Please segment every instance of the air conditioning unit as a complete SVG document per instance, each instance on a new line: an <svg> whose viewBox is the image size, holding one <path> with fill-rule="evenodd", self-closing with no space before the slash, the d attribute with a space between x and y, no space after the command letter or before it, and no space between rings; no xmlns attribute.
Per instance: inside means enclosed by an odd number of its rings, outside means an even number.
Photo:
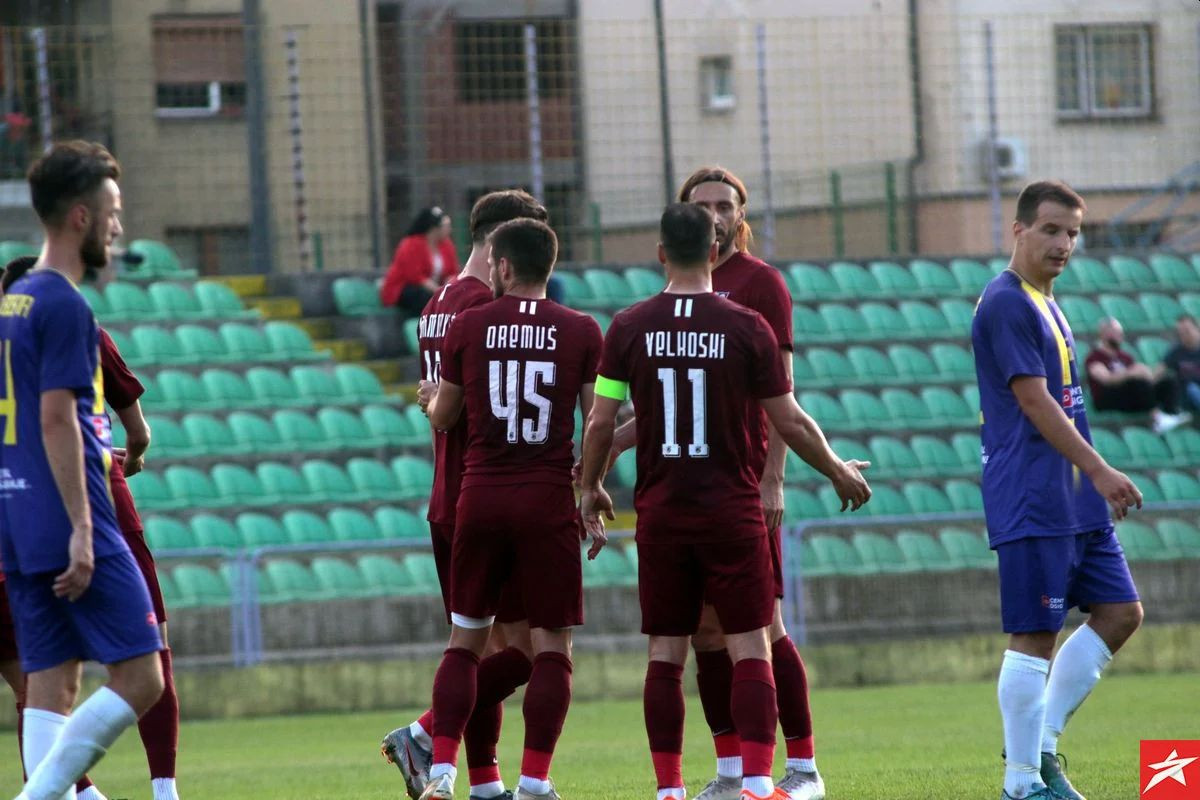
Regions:
<svg viewBox="0 0 1200 800"><path fill-rule="evenodd" d="M1022 140L1008 137L996 137L994 150L997 175L1000 180L1010 180L1026 177L1028 170L1028 161L1026 145ZM990 140L985 140L979 145L981 177L986 181L990 178L989 149Z"/></svg>

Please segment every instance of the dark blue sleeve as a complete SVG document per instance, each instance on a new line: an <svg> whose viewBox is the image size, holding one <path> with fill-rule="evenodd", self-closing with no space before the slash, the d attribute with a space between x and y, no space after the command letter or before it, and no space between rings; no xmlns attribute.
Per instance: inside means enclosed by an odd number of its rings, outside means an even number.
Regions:
<svg viewBox="0 0 1200 800"><path fill-rule="evenodd" d="M1047 376L1043 344L1043 321L1029 300L1016 292L1003 291L994 293L981 308L983 328L996 366L1007 386L1017 376Z"/></svg>
<svg viewBox="0 0 1200 800"><path fill-rule="evenodd" d="M69 389L78 393L94 386L98 359L98 336L97 327L91 311L83 297L75 292L45 293L36 299L33 312L36 316L35 331L38 338L39 360L39 393L60 389Z"/></svg>

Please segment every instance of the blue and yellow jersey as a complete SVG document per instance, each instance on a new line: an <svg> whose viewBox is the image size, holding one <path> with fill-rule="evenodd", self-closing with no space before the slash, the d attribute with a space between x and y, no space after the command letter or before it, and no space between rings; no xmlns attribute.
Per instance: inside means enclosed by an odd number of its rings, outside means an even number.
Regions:
<svg viewBox="0 0 1200 800"><path fill-rule="evenodd" d="M1042 437L1020 408L1010 383L1019 376L1044 376L1048 391L1087 441L1091 442L1073 336L1065 317L1052 298L1043 294L1011 271L1005 271L991 281L983 292L972 324L972 337L981 402L982 492L991 546L1026 537L1071 535L1105 529L1112 524L1107 504L1087 478Z"/></svg>
<svg viewBox="0 0 1200 800"><path fill-rule="evenodd" d="M99 354L99 328L87 303L67 277L53 270L37 270L18 280L0 302L0 424L3 430L0 451L0 554L6 571L30 574L62 569L69 563L68 544L72 528L48 462L41 430L41 396L44 392L65 389L74 392L83 445L87 489L92 513L94 554L97 558L129 549L119 531L109 489L108 472L111 465L111 427L105 412Z"/></svg>

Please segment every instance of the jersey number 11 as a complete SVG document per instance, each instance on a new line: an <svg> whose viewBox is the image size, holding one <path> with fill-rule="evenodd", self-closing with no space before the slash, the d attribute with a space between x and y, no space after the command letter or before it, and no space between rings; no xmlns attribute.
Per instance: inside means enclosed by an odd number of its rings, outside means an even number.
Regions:
<svg viewBox="0 0 1200 800"><path fill-rule="evenodd" d="M694 368L686 370L692 389L692 442L688 446L688 457L705 458L709 456L709 446L706 440L706 374L703 369ZM677 408L676 369L660 368L657 374L663 388L664 408L664 442L662 446L662 456L670 458L677 458L681 456L681 448L677 439Z"/></svg>

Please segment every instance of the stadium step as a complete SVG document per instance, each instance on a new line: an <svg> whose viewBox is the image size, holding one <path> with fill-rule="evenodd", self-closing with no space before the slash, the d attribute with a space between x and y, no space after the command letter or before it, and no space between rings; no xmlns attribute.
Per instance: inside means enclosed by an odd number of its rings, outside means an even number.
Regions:
<svg viewBox="0 0 1200 800"><path fill-rule="evenodd" d="M394 383L384 383L384 391L390 396L399 397L407 403L415 403L417 398L417 385L410 383Z"/></svg>
<svg viewBox="0 0 1200 800"><path fill-rule="evenodd" d="M335 360L342 363L354 363L361 362L368 357L368 349L365 341L358 339L329 339L325 340L314 340L314 346L318 351L323 350L329 351Z"/></svg>
<svg viewBox="0 0 1200 800"><path fill-rule="evenodd" d="M227 286L242 298L250 298L266 296L268 292L268 278L264 275L240 275L234 276L217 277L209 279Z"/></svg>
<svg viewBox="0 0 1200 800"><path fill-rule="evenodd" d="M386 359L368 360L364 358L358 363L374 372L382 384L402 384L406 381L402 365L398 361ZM413 382L412 389L415 395L416 386Z"/></svg>
<svg viewBox="0 0 1200 800"><path fill-rule="evenodd" d="M246 299L247 308L255 309L260 312L264 319L273 320L295 320L301 318L303 313L300 299L293 297L279 296L271 297L254 297Z"/></svg>
<svg viewBox="0 0 1200 800"><path fill-rule="evenodd" d="M310 318L292 320L295 325L305 330L314 341L323 340L337 339L337 327L335 318Z"/></svg>

